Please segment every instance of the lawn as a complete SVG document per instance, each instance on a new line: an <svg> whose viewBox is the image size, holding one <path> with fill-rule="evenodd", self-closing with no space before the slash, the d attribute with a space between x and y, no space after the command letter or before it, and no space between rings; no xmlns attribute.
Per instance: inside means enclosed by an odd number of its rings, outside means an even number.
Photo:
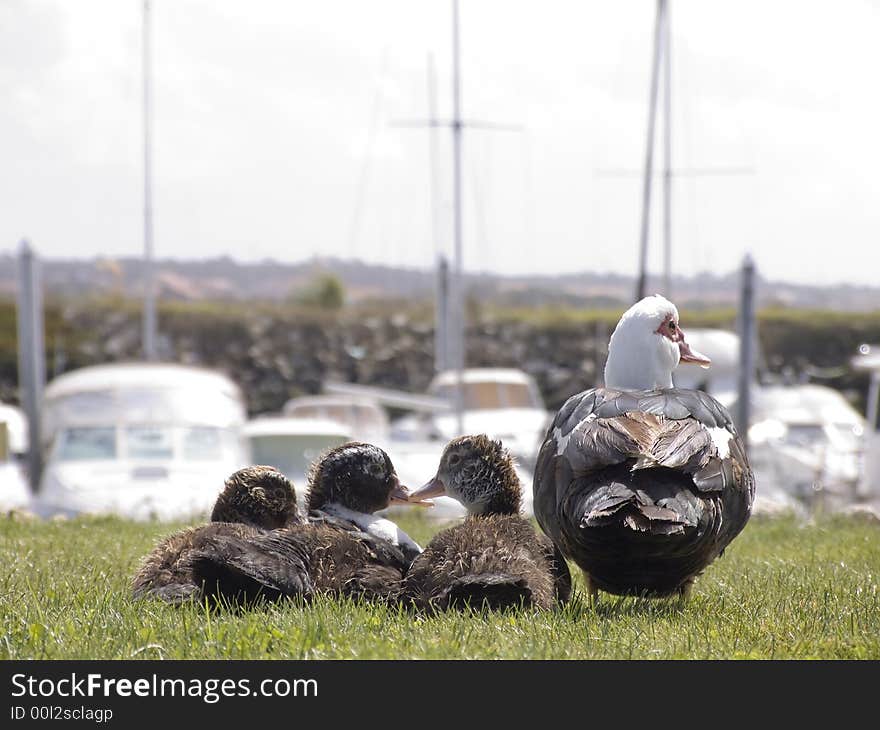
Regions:
<svg viewBox="0 0 880 730"><path fill-rule="evenodd" d="M176 609L157 602L134 602L129 598L128 583L140 560L159 538L182 525L134 523L108 517L44 522L0 516L0 659L170 659L477 658L481 659L776 658L880 659L880 526L856 519L830 518L805 526L792 519L755 519L699 580L690 602L620 598L602 594L598 607L587 606L578 574L574 601L553 612L515 611L500 614L458 613L427 617L381 607L323 599L307 607L290 602L237 613L192 605ZM398 522L423 544L438 527L420 515L405 514Z"/></svg>

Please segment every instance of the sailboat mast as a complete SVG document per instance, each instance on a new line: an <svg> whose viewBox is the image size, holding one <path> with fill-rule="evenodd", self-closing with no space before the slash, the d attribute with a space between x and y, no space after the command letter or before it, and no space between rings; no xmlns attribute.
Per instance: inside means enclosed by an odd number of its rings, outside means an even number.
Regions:
<svg viewBox="0 0 880 730"><path fill-rule="evenodd" d="M436 73L433 54L428 52L427 61L428 120L429 132L431 217L431 228L435 252L436 272L435 297L435 371L439 373L449 368L449 348L448 337L449 319L448 262L441 241L440 227L438 165L438 131Z"/></svg>
<svg viewBox="0 0 880 730"><path fill-rule="evenodd" d="M150 58L151 46L150 23L150 0L144 0L143 7L142 39L143 61L143 118L144 150L144 226L143 230L144 250L144 289L142 346L144 359L148 361L156 361L156 311L153 254L152 197L151 184L151 97Z"/></svg>
<svg viewBox="0 0 880 730"><path fill-rule="evenodd" d="M455 406L458 433L462 434L464 430L463 418L464 398L463 372L465 357L464 314L463 299L462 233L461 156L462 129L460 96L459 41L459 11L458 0L453 0L453 117L452 122L453 146L453 173L454 247L452 299L451 358L456 373Z"/></svg>
<svg viewBox="0 0 880 730"><path fill-rule="evenodd" d="M671 155L671 95L672 91L671 76L671 31L670 2L666 0L664 10L663 48L664 122L664 188L663 192L664 212L663 223L664 237L664 263L663 292L666 297L671 299L673 295L671 283L671 240L672 236L671 223L672 168Z"/></svg>
<svg viewBox="0 0 880 730"><path fill-rule="evenodd" d="M660 58L662 46L662 32L666 1L658 0L655 24L653 58L649 104L648 125L643 183L639 262L639 269L635 300L640 300L646 295L647 263L647 249L649 229L651 189L653 170L653 154Z"/></svg>

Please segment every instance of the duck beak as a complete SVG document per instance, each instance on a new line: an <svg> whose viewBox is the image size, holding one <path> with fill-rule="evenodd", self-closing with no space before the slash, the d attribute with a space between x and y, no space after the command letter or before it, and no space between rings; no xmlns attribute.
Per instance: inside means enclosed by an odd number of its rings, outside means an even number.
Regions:
<svg viewBox="0 0 880 730"><path fill-rule="evenodd" d="M419 503L426 499L446 495L445 485L439 477L435 475L432 479L419 489L412 493L409 498L411 502Z"/></svg>
<svg viewBox="0 0 880 730"><path fill-rule="evenodd" d="M414 494L411 493L408 488L398 483L392 490L389 500L389 505L397 504L414 505L419 506L432 507L434 503L428 502L424 502L414 499Z"/></svg>
<svg viewBox="0 0 880 730"><path fill-rule="evenodd" d="M686 342L682 332L682 336L678 343L680 354L680 363L691 363L700 365L703 369L708 369L711 364L711 359L697 351L692 349Z"/></svg>

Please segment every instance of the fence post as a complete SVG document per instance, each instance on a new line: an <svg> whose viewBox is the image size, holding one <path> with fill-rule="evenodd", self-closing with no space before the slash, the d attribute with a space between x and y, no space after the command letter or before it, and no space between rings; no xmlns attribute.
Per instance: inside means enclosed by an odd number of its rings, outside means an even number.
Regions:
<svg viewBox="0 0 880 730"><path fill-rule="evenodd" d="M742 269L739 315L739 330L740 342L736 425L746 447L748 449L748 432L751 415L751 386L755 371L756 322L755 310L754 283L755 265L750 255L746 255Z"/></svg>
<svg viewBox="0 0 880 730"><path fill-rule="evenodd" d="M27 461L28 477L33 492L38 489L42 466L41 453L41 411L45 378L45 361L43 303L39 259L26 239L20 245L18 260L17 320L19 389L21 402L28 420L28 457Z"/></svg>

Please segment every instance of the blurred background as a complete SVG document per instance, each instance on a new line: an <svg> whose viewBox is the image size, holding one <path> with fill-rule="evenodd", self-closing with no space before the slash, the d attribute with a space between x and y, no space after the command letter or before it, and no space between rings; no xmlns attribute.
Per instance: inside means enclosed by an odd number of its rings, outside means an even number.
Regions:
<svg viewBox="0 0 880 730"><path fill-rule="evenodd" d="M4 0L0 5L0 323L1 506L51 515L110 511L137 518L179 519L206 512L226 474L245 462L275 463L303 487L308 464L327 446L356 437L387 447L403 479L415 487L432 475L445 440L461 432L486 431L512 447L528 494L531 467L549 418L570 395L600 384L608 340L621 313L641 294L662 293L678 304L685 333L715 364L711 371L678 371L676 385L705 388L730 408L748 439L762 511L877 511L880 489L877 400L880 392L880 180L880 102L874 77L880 64L880 2L853 0L836 4L628 0L619 3L462 0L297 3L178 0ZM457 514L451 502L435 514Z"/></svg>

